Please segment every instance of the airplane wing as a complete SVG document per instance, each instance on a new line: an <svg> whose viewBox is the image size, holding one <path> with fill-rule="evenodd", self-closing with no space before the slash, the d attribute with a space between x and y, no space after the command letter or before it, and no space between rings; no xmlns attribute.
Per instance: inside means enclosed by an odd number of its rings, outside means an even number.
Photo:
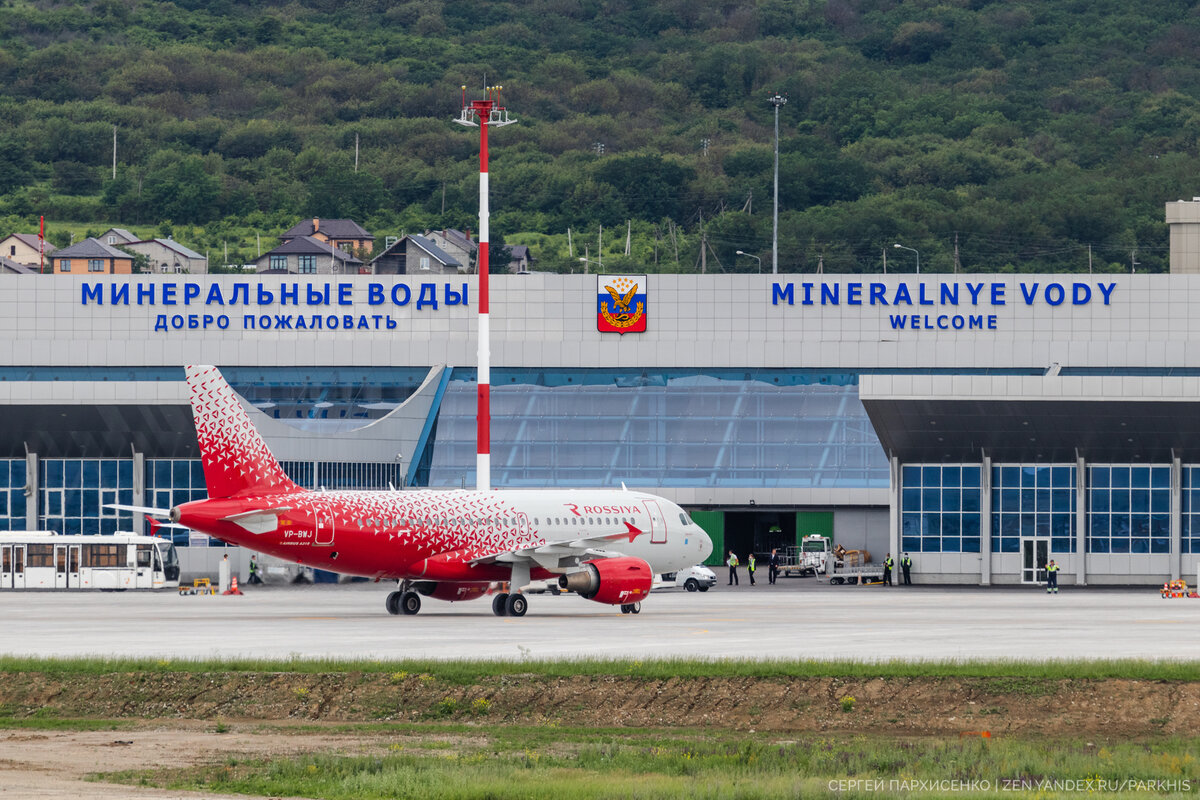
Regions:
<svg viewBox="0 0 1200 800"><path fill-rule="evenodd" d="M552 572L561 570L565 567L574 567L587 558L608 558L624 556L618 547L622 541L629 543L646 532L625 521L626 531L622 532L546 542L540 545L482 555L470 560L470 564L514 563L529 562Z"/></svg>
<svg viewBox="0 0 1200 800"><path fill-rule="evenodd" d="M168 517L170 513L170 509L163 509L141 506L118 504L104 504L105 508L134 512L154 516Z"/></svg>

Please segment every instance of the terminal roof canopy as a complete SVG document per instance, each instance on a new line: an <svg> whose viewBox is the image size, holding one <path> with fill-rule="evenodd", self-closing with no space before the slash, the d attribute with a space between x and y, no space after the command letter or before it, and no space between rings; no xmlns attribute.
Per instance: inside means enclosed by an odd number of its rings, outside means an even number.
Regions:
<svg viewBox="0 0 1200 800"><path fill-rule="evenodd" d="M859 395L885 451L906 463L979 462L984 452L996 462L1072 462L1079 456L1096 463L1163 463L1171 461L1173 452L1185 461L1200 461L1200 383L1194 378L1107 378L863 375ZM1144 381L1154 381L1153 391Z"/></svg>

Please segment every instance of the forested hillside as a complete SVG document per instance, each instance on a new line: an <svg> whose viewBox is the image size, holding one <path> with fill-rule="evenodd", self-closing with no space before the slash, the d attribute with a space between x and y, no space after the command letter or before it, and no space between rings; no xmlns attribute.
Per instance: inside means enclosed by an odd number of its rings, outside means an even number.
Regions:
<svg viewBox="0 0 1200 800"><path fill-rule="evenodd" d="M963 270L1087 270L1090 247L1098 270L1167 270L1163 202L1200 195L1200 10L1183 0L923 1L873 0L578 0L385 2L176 0L0 0L0 233L35 230L38 213L60 222L151 226L197 248L231 246L230 261L253 257L256 231L265 241L305 217L351 217L379 236L440 227L477 228L477 132L453 124L463 83L478 97L485 83L504 85L503 100L521 123L492 132L492 237L531 245L542 269L578 269L584 245L595 260L600 225L604 225L604 269L698 271L704 241L708 271L755 271L754 253L770 270L773 118L768 95L787 94L780 116L780 271L856 272L888 271L913 271L913 253L892 249L895 242L920 250L922 271L952 271L957 253ZM632 255L623 254L627 221L632 221ZM111 168L113 127L117 127L116 179ZM576 252L567 256L568 227Z"/></svg>

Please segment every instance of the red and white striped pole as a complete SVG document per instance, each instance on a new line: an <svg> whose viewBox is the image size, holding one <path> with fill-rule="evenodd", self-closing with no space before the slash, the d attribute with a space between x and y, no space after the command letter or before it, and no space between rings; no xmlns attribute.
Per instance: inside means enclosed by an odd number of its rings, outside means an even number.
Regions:
<svg viewBox="0 0 1200 800"><path fill-rule="evenodd" d="M480 133L479 243L477 261L478 280L477 383L477 489L483 491L490 490L490 334L489 311L489 215L488 127L510 124L516 121L508 119L507 110L498 105L499 87L487 87L485 100L473 101L470 106L466 106L464 85L464 103L460 117L455 121L465 125L479 124Z"/></svg>

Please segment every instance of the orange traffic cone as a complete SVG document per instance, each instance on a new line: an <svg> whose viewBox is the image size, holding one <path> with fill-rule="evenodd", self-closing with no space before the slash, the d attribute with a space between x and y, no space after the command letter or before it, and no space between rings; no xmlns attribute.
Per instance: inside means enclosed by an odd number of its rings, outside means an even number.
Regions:
<svg viewBox="0 0 1200 800"><path fill-rule="evenodd" d="M236 575L231 577L231 587L222 594L227 595L244 595L238 588L238 580Z"/></svg>

